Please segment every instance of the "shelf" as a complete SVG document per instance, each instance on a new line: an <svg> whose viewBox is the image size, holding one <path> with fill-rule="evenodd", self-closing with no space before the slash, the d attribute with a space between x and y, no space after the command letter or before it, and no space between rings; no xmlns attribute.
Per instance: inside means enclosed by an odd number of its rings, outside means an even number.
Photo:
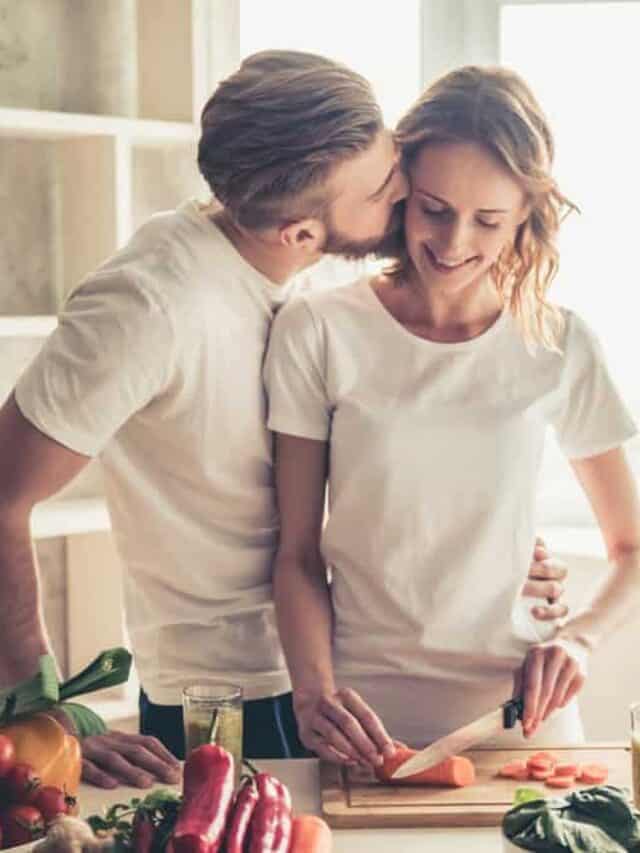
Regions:
<svg viewBox="0 0 640 853"><path fill-rule="evenodd" d="M31 521L31 531L33 539L40 539L69 536L77 534L109 531L112 527L106 503L103 498L79 498L77 499L64 499L47 501L37 505L33 511Z"/></svg>
<svg viewBox="0 0 640 853"><path fill-rule="evenodd" d="M168 142L193 142L197 141L198 131L196 125L185 122L168 122L149 119L135 119L105 116L1 107L0 112L0 135L8 137L26 137L40 139L63 139L71 137L103 135L124 137L134 142L164 144Z"/></svg>

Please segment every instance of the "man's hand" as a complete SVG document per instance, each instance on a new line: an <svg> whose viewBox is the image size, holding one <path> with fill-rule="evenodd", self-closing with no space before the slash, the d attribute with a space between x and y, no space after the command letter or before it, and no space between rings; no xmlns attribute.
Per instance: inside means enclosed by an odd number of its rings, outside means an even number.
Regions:
<svg viewBox="0 0 640 853"><path fill-rule="evenodd" d="M562 561L549 555L546 545L542 539L537 538L532 561L530 566L528 578L523 589L523 596L548 600L548 605L537 605L530 609L535 619L542 621L548 621L566 617L569 611L567 606L559 601L564 593L564 587L563 582L567 575L567 565Z"/></svg>
<svg viewBox="0 0 640 853"><path fill-rule="evenodd" d="M585 683L588 652L585 647L561 639L538 644L529 649L522 667L516 672L514 680L514 696L522 696L524 700L524 709L522 726L525 737L530 737L555 709L565 707Z"/></svg>
<svg viewBox="0 0 640 853"><path fill-rule="evenodd" d="M149 736L132 734L111 730L102 735L86 736L81 742L83 756L82 773L82 781L103 788L114 788L120 785L125 785L140 788L148 788L159 782L173 784L180 782L180 763L157 738Z"/></svg>
<svg viewBox="0 0 640 853"><path fill-rule="evenodd" d="M381 720L355 690L344 688L334 692L294 691L293 701L301 742L321 758L332 762L351 765L360 764L370 767L382 764L384 757L391 757L396 749Z"/></svg>

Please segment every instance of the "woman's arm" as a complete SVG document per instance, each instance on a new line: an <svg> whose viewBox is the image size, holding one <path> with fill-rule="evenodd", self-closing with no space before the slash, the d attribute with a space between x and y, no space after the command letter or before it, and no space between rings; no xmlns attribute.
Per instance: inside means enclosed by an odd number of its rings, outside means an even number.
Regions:
<svg viewBox="0 0 640 853"><path fill-rule="evenodd" d="M276 434L276 479L281 526L280 542L274 568L274 594L279 631L292 681L294 706L302 743L322 757L332 761L380 764L383 754L393 754L393 745L380 720L355 691L347 689L336 690L332 662L333 615L327 573L320 551L320 539L324 514L328 461L328 442Z"/></svg>
<svg viewBox="0 0 640 853"><path fill-rule="evenodd" d="M526 659L523 672L525 711L524 729L527 733L527 720L534 729L556 707L564 707L582 686L585 680L575 657L567 652L576 645L588 654L640 609L640 500L633 474L621 447L599 455L574 461L572 465L596 515L606 546L611 571L587 605L561 627L552 641L532 648Z"/></svg>

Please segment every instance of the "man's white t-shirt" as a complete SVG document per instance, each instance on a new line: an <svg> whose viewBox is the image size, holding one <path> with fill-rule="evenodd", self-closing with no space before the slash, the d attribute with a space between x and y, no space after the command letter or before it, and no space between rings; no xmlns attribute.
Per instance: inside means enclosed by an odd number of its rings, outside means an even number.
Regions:
<svg viewBox="0 0 640 853"><path fill-rule="evenodd" d="M174 212L156 215L137 232L128 245L86 280L70 298L56 331L18 382L15 398L24 416L43 433L76 452L101 459L114 533L125 567L125 603L127 622L141 683L153 703L179 704L182 685L205 678L240 684L249 699L278 695L291 688L275 625L270 575L278 531L272 464L272 435L267 431L262 369L268 334L275 311L293 292L312 283L307 272L285 286L276 286L246 262L196 202L187 202Z"/></svg>
<svg viewBox="0 0 640 853"><path fill-rule="evenodd" d="M530 643L549 638L549 626L534 620L521 593L534 548L536 482L547 425L554 427L563 450L570 459L591 456L617 446L637 432L613 385L594 337L579 318L567 310L563 355L539 348L535 356L529 353L512 317L506 312L482 335L461 343L436 343L411 334L382 306L368 278L331 292L300 296L280 313L274 325L265 369L271 430L330 443L329 519L322 536L322 553L331 571L335 618L334 661L337 683L355 688L379 712L391 735L414 745L428 742L496 707L511 696L513 670L520 664ZM562 732L579 739L576 710L569 708Z"/></svg>

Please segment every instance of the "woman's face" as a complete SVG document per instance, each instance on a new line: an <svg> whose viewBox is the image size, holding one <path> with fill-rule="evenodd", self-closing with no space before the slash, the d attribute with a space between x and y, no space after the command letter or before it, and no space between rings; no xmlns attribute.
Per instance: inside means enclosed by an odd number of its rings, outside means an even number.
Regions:
<svg viewBox="0 0 640 853"><path fill-rule="evenodd" d="M452 293L483 280L505 246L513 243L518 225L527 217L525 194L520 185L494 156L481 146L471 143L434 143L424 147L414 162L409 175L411 189L406 204L405 226L406 242L410 257L423 285Z"/></svg>

